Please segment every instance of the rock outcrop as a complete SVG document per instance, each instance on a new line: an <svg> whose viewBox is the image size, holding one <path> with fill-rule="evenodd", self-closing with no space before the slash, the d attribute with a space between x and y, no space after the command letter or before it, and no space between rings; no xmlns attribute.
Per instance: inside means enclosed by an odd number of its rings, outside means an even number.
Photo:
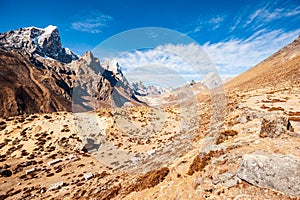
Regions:
<svg viewBox="0 0 300 200"><path fill-rule="evenodd" d="M275 117L271 118L264 118L262 121L261 128L259 136L262 137L269 137L271 138L278 137L282 134L286 133L290 128L291 130L291 125L288 119L283 117Z"/></svg>
<svg viewBox="0 0 300 200"><path fill-rule="evenodd" d="M300 161L290 156L278 154L265 155L253 154L247 154L243 156L243 157L237 173L240 179L244 180L256 186L263 187L271 188L284 193L287 195L295 196L300 195Z"/></svg>

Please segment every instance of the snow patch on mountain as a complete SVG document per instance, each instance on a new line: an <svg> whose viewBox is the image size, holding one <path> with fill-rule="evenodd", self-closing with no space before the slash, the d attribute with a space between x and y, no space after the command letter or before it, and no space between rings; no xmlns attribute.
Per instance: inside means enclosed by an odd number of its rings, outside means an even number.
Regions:
<svg viewBox="0 0 300 200"><path fill-rule="evenodd" d="M135 94L141 96L158 95L164 94L168 92L170 92L173 90L170 88L168 88L160 86L154 85L145 85L142 81L138 81L131 84L134 90Z"/></svg>
<svg viewBox="0 0 300 200"><path fill-rule="evenodd" d="M57 60L64 63L69 63L73 60L79 59L77 55L68 49L62 47L60 36L57 27L52 25L50 25L45 28L30 27L26 28L21 28L17 30L4 33L0 34L0 47L6 50L24 50L28 53L34 55L38 55L44 57L49 57Z"/></svg>

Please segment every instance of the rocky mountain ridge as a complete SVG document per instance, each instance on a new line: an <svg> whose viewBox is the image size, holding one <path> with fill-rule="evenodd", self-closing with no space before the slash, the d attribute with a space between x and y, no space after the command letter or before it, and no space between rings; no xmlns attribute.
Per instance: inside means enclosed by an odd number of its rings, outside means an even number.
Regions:
<svg viewBox="0 0 300 200"><path fill-rule="evenodd" d="M83 56L79 57L67 48L63 48L61 42L59 33L57 27L51 25L43 29L34 27L23 28L0 34L0 75L6 78L0 80L1 90L2 88L1 108L0 112L4 117L9 116L27 113L51 112L64 110L71 111L72 103L73 91L75 91L76 102L81 104L87 100L81 98L88 98L90 102L96 102L101 106L115 104L122 107L125 102L139 101L134 96L133 90L124 76L117 62L113 60L109 62L100 63L99 59L95 58L91 52L86 52ZM54 93L60 96L51 95ZM80 96L77 91L81 92Z"/></svg>
<svg viewBox="0 0 300 200"><path fill-rule="evenodd" d="M126 102L130 102L137 101L134 95L134 92L127 80L122 73L119 66L117 62L113 60L109 62L100 63L100 60L93 55L92 52L87 52L77 60L71 62L68 66L73 69L76 75L76 80L74 88L73 99L73 104L80 106L79 110L91 110L95 109L95 104L97 108L97 105L102 106L113 106L122 107ZM89 97L95 97L92 99L86 99Z"/></svg>
<svg viewBox="0 0 300 200"><path fill-rule="evenodd" d="M73 60L78 59L78 56L67 48L63 48L58 30L59 29L55 26L50 25L43 29L35 27L21 28L17 30L13 31L9 31L5 33L0 33L0 45L2 49L9 50L23 50L30 54L37 55L44 57L49 57L61 62L65 63L69 63Z"/></svg>

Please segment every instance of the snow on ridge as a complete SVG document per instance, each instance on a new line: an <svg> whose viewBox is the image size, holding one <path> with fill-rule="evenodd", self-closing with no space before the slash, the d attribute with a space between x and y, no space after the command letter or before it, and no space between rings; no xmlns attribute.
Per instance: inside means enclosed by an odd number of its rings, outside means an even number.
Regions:
<svg viewBox="0 0 300 200"><path fill-rule="evenodd" d="M48 27L42 28L41 28L33 26L22 28L26 30L36 29L40 31L43 31L43 34L48 34L48 35L52 33L56 28L57 30L57 26L51 25L46 26Z"/></svg>
<svg viewBox="0 0 300 200"><path fill-rule="evenodd" d="M39 29L43 31L43 33L39 36L37 37L38 43L41 47L42 45L44 42L44 40L50 36L51 36L51 35L53 32L54 31L58 28L57 27L52 25L51 25L47 26L47 27L43 29Z"/></svg>
<svg viewBox="0 0 300 200"><path fill-rule="evenodd" d="M7 32L0 35L4 35L0 43L2 45L9 49L22 49L27 51L31 53L37 54L41 56L47 56L55 59L61 62L68 63L74 60L78 59L78 56L71 51L70 49L64 48L62 46L59 33L57 27L57 26L50 25L44 28L38 28L34 26L21 28Z"/></svg>
<svg viewBox="0 0 300 200"><path fill-rule="evenodd" d="M121 69L117 60L115 59L111 59L113 60L107 60L102 63L101 63L104 68L109 71L113 72L115 74L119 74L123 73L121 71Z"/></svg>
<svg viewBox="0 0 300 200"><path fill-rule="evenodd" d="M50 34L55 30L57 29L57 26L50 25L43 29L45 32L42 34Z"/></svg>
<svg viewBox="0 0 300 200"><path fill-rule="evenodd" d="M66 54L71 55L72 55L71 50L69 48L65 48Z"/></svg>
<svg viewBox="0 0 300 200"><path fill-rule="evenodd" d="M68 48L65 47L64 49L67 55L73 56L72 57L73 59L77 59L79 56L80 58L80 56L73 52Z"/></svg>

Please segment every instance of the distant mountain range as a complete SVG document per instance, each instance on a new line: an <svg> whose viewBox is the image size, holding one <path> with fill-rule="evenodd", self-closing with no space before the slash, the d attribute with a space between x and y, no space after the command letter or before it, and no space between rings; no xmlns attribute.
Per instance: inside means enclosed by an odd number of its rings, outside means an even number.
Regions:
<svg viewBox="0 0 300 200"><path fill-rule="evenodd" d="M139 104L141 103L135 96L133 89L123 75L116 61L102 63L89 52L80 57L67 48L62 47L60 36L57 27L51 25L43 29L34 27L24 28L0 34L0 87L2 91L0 98L0 115L4 117L28 113L49 112L66 110L71 112L72 106L72 96L73 98L73 108L79 110L91 110L98 106L124 106L125 103Z"/></svg>

